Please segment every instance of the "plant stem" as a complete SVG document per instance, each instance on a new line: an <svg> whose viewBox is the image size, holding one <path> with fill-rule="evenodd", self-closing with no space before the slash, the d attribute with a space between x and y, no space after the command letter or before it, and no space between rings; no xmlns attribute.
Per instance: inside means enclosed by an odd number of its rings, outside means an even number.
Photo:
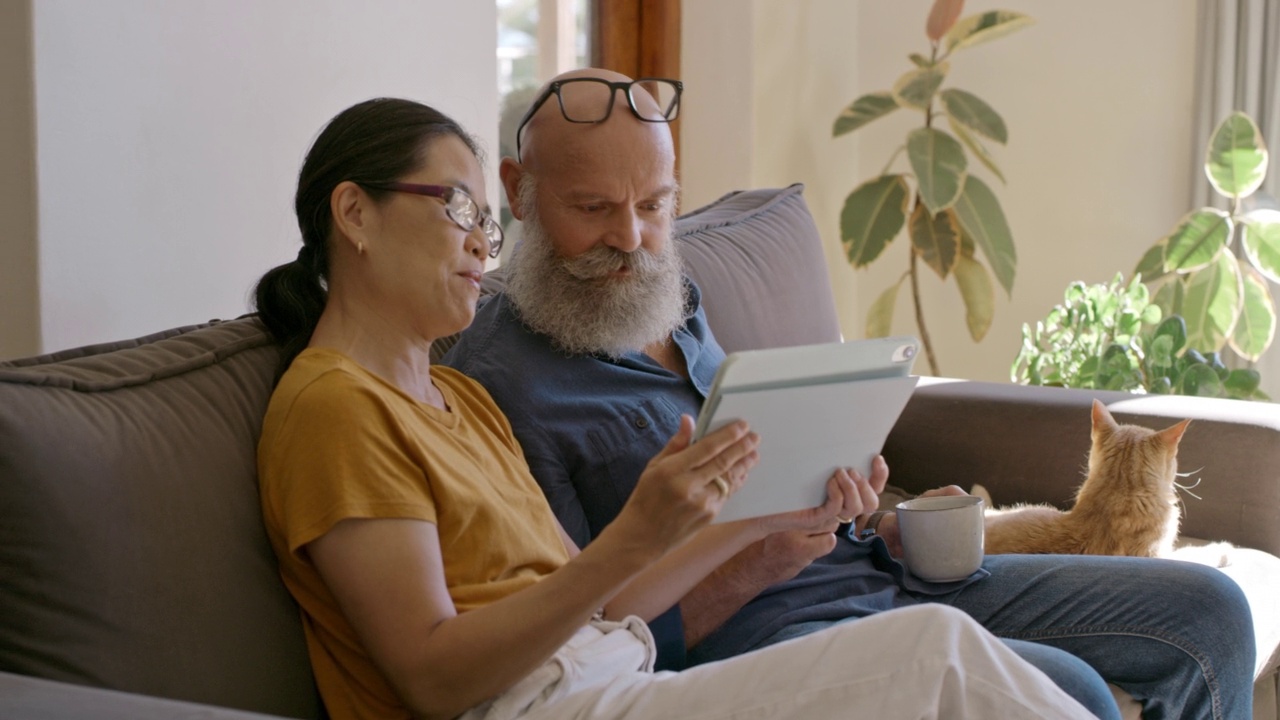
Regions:
<svg viewBox="0 0 1280 720"><path fill-rule="evenodd" d="M910 260L909 272L911 280L912 296L916 319L921 341L930 367L931 374L935 376L941 376L938 364L925 323L919 289L917 253L913 243L909 249ZM926 110L925 115L925 128L931 127L932 119L932 98ZM936 43L932 46L931 61L936 62L938 49ZM917 191L915 199L916 206L922 201Z"/></svg>
<svg viewBox="0 0 1280 720"><path fill-rule="evenodd" d="M901 152L906 149L906 145L901 145L891 155L888 161L883 168L880 174L882 176L888 174L893 163Z"/></svg>
<svg viewBox="0 0 1280 720"><path fill-rule="evenodd" d="M910 259L909 273L911 281L913 303L917 325L929 365L931 374L935 376L940 376L938 365L929 335L925 325L919 289L917 266L917 253L913 246L909 249Z"/></svg>

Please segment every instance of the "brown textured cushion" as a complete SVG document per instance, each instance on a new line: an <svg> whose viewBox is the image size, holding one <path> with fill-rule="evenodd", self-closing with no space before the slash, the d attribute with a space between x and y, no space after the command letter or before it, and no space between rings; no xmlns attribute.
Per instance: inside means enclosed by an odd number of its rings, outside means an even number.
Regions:
<svg viewBox="0 0 1280 720"><path fill-rule="evenodd" d="M262 526L256 482L255 448L279 353L257 320L245 319L169 331L141 339L0 364L0 644L0 670L126 691L298 717L316 717L320 713L297 610L282 584Z"/></svg>

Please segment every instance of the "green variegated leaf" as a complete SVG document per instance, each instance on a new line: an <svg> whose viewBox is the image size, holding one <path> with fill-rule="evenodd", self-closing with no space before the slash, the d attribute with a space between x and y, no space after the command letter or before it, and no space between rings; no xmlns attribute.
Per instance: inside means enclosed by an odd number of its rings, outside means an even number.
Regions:
<svg viewBox="0 0 1280 720"><path fill-rule="evenodd" d="M949 116L948 121L950 128L975 157L1002 182L1006 182L1002 172L996 164L986 148L971 132Z"/></svg>
<svg viewBox="0 0 1280 720"><path fill-rule="evenodd" d="M884 249L899 233L905 223L908 187L902 175L885 175L858 186L846 199L841 215L841 237L849 262L856 268L863 267L876 259Z"/></svg>
<svg viewBox="0 0 1280 720"><path fill-rule="evenodd" d="M907 72L898 79L892 90L892 96L898 105L924 111L928 109L935 93L949 70L949 63L942 62L930 67L920 68Z"/></svg>
<svg viewBox="0 0 1280 720"><path fill-rule="evenodd" d="M1216 352L1224 347L1234 328L1239 314L1241 295L1241 284L1236 259L1229 253L1223 253L1212 264L1189 275L1182 305L1182 315L1186 321L1189 347L1202 352Z"/></svg>
<svg viewBox="0 0 1280 720"><path fill-rule="evenodd" d="M1230 340L1230 346L1239 355L1250 362L1256 362L1269 347L1273 339L1276 326L1276 309L1265 278L1255 270L1245 260L1240 260L1243 295L1241 311Z"/></svg>
<svg viewBox="0 0 1280 720"><path fill-rule="evenodd" d="M949 117L974 132L1002 144L1007 143L1007 128L999 114L984 101L972 94L962 90L952 88L941 91L938 95Z"/></svg>
<svg viewBox="0 0 1280 720"><path fill-rule="evenodd" d="M1234 112L1223 121L1214 132L1207 153L1205 171L1216 192L1228 197L1248 197L1265 181L1268 161L1268 154L1261 133L1250 117L1242 112Z"/></svg>
<svg viewBox="0 0 1280 720"><path fill-rule="evenodd" d="M1017 258L1011 234L998 200L988 186L976 177L970 175L966 179L961 195L954 208L960 223L966 235L973 238L982 249L998 281L1010 296L1014 280Z"/></svg>
<svg viewBox="0 0 1280 720"><path fill-rule="evenodd" d="M1170 235L1160 241L1165 245L1163 269L1167 272L1190 272L1206 267L1215 260L1231 238L1233 226L1230 215L1224 211L1207 207L1189 213L1180 220L1178 225Z"/></svg>
<svg viewBox="0 0 1280 720"><path fill-rule="evenodd" d="M1140 260L1134 271L1134 275L1140 275L1143 281L1151 282L1165 275L1164 268L1164 255L1165 241L1161 240L1153 245Z"/></svg>
<svg viewBox="0 0 1280 720"><path fill-rule="evenodd" d="M866 320L865 333L867 338L887 337L891 334L892 322L897 298L902 282L902 277L897 282L881 293L869 309Z"/></svg>
<svg viewBox="0 0 1280 720"><path fill-rule="evenodd" d="M918 53L912 53L908 56L912 63L921 68L926 68L931 67L933 63L929 59Z"/></svg>
<svg viewBox="0 0 1280 720"><path fill-rule="evenodd" d="M966 173L967 162L961 144L945 132L930 128L918 128L909 133L907 146L909 161L916 177L921 199L932 215L953 205L961 193Z"/></svg>
<svg viewBox="0 0 1280 720"><path fill-rule="evenodd" d="M945 36L944 41L948 52L963 48L970 47L996 39L1032 24L1032 18L1017 12L998 10L976 14L960 20Z"/></svg>
<svg viewBox="0 0 1280 720"><path fill-rule="evenodd" d="M909 232L915 251L943 280L954 267L960 254L961 241L959 224L953 211L945 210L932 217L921 203L917 203L909 221Z"/></svg>
<svg viewBox="0 0 1280 720"><path fill-rule="evenodd" d="M1249 214L1243 219L1242 243L1246 256L1255 268L1271 281L1280 283L1280 212L1272 210L1260 210Z"/></svg>
<svg viewBox="0 0 1280 720"><path fill-rule="evenodd" d="M1185 295L1185 285L1183 277L1174 275L1159 287L1152 302L1160 307L1165 316L1182 315L1182 306Z"/></svg>
<svg viewBox="0 0 1280 720"><path fill-rule="evenodd" d="M974 342L981 341L990 328L994 312L995 293L988 272L982 264L961 254L955 265L954 272L966 309L966 324Z"/></svg>
<svg viewBox="0 0 1280 720"><path fill-rule="evenodd" d="M835 121L833 127L833 137L838 137L861 127L896 110L898 106L889 92L879 92L861 96L842 111Z"/></svg>

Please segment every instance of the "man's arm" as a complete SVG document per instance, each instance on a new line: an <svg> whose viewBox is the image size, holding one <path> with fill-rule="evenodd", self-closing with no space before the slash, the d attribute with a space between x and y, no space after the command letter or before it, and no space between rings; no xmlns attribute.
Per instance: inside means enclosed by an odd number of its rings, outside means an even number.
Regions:
<svg viewBox="0 0 1280 720"><path fill-rule="evenodd" d="M685 647L693 647L769 586L793 578L811 562L833 551L836 541L834 534L826 533L812 535L797 531L775 533L749 546L714 571L684 596L679 605L683 617Z"/></svg>

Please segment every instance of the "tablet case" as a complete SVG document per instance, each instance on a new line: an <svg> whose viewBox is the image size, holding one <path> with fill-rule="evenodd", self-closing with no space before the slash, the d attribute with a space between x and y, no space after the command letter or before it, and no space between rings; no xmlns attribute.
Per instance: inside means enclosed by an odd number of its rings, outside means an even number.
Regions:
<svg viewBox="0 0 1280 720"><path fill-rule="evenodd" d="M911 336L848 342L750 351L730 355L721 366L695 428L695 440L737 419L746 419L760 438L760 460L744 484L723 506L715 522L722 522L819 506L826 500L826 481L838 467L851 467L868 477L872 461L879 452L912 393L918 378L909 374L919 345Z"/></svg>

